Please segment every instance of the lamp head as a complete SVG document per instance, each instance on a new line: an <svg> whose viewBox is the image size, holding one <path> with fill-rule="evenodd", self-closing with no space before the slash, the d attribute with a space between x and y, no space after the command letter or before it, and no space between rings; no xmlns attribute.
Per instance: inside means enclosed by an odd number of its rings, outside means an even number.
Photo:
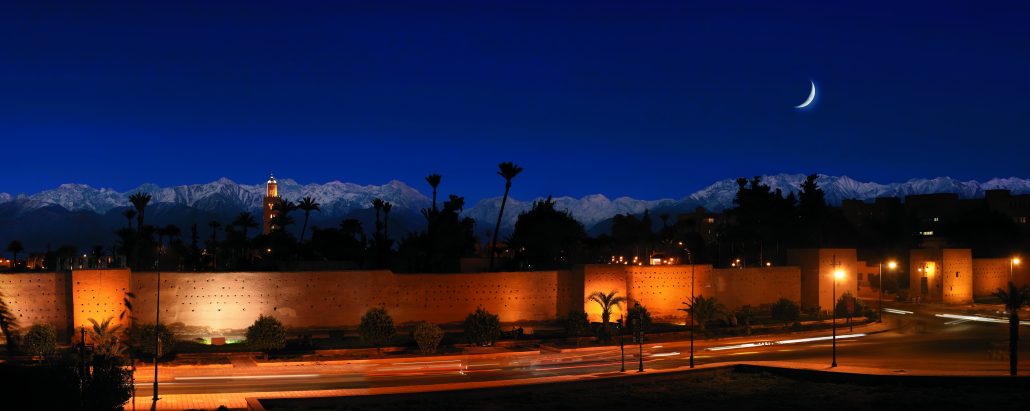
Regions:
<svg viewBox="0 0 1030 411"><path fill-rule="evenodd" d="M887 265L890 270L893 270L897 268L897 262L895 261L889 261Z"/></svg>
<svg viewBox="0 0 1030 411"><path fill-rule="evenodd" d="M834 272L834 277L837 279L843 279L845 275L844 270L840 269L836 269Z"/></svg>
<svg viewBox="0 0 1030 411"><path fill-rule="evenodd" d="M1021 261L1019 257L1013 257L1011 261L1013 265L1020 265Z"/></svg>

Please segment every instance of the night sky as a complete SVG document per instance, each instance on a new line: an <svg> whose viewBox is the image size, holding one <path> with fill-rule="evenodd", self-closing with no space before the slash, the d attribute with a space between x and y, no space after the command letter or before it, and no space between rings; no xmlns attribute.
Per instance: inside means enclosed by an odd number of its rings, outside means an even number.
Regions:
<svg viewBox="0 0 1030 411"><path fill-rule="evenodd" d="M504 191L495 164L512 160L527 169L514 183L513 196L606 194L641 198L682 197L719 179L768 173L823 173L883 182L940 176L984 180L994 177L1030 177L1030 7L1027 2L924 2L934 6L868 2L740 2L346 2L263 3L205 2L189 5L82 2L0 6L0 169L5 173L0 192L32 193L68 182L127 190L146 182L168 185L209 182L223 176L245 183L261 183L269 171L304 183L337 180L373 185L400 179L427 193L422 177L432 171L444 175L441 192L465 195L472 201ZM818 100L808 112L793 109L808 96L810 79L821 89Z"/></svg>

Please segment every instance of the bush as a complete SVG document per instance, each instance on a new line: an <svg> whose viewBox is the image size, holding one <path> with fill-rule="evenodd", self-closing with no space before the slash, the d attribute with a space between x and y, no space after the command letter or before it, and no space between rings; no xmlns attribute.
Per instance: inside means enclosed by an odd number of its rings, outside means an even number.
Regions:
<svg viewBox="0 0 1030 411"><path fill-rule="evenodd" d="M286 332L285 328L280 321L270 316L261 315L246 331L246 341L249 346L260 351L264 352L266 360L268 355L268 351L281 349L286 346Z"/></svg>
<svg viewBox="0 0 1030 411"><path fill-rule="evenodd" d="M33 356L46 356L52 354L56 351L56 332L53 326L46 324L34 324L27 332L22 339L21 346L24 352Z"/></svg>
<svg viewBox="0 0 1030 411"><path fill-rule="evenodd" d="M632 319L631 321L627 320L630 326L630 331L636 336L638 325L641 332L649 332L652 324L652 318L646 307L636 303L632 308L630 308L627 314L627 319ZM638 315L641 315L642 320L639 325L637 321Z"/></svg>
<svg viewBox="0 0 1030 411"><path fill-rule="evenodd" d="M849 292L846 292L838 298L835 307L835 313L838 318L845 318L848 324L851 324L852 318L862 315L866 310L865 304L860 300L855 297ZM848 309L849 301L851 305L851 310Z"/></svg>
<svg viewBox="0 0 1030 411"><path fill-rule="evenodd" d="M436 353L438 346L444 335L443 331L439 326L425 321L422 321L416 324L413 334L414 338L418 345L421 353L426 354Z"/></svg>
<svg viewBox="0 0 1030 411"><path fill-rule="evenodd" d="M797 322L800 317L800 309L797 303L785 298L780 298L771 308L771 314L772 318L781 322L786 326L793 322Z"/></svg>
<svg viewBox="0 0 1030 411"><path fill-rule="evenodd" d="M359 328L359 334L364 342L373 346L377 349L377 354L381 354L381 347L395 336L396 332L392 318L384 307L371 308L362 316Z"/></svg>
<svg viewBox="0 0 1030 411"><path fill-rule="evenodd" d="M96 410L109 410L118 409L128 401L132 393L131 376L131 371L126 368L120 357L98 355L93 357L92 366L92 374L85 382L82 395L84 405L83 409Z"/></svg>
<svg viewBox="0 0 1030 411"><path fill-rule="evenodd" d="M162 324L156 326L153 324L144 324L131 327L129 334L133 341L138 353L150 356L155 356L155 338L159 339L161 352L157 353L157 357L161 357L173 351L175 338L174 333Z"/></svg>
<svg viewBox="0 0 1030 411"><path fill-rule="evenodd" d="M464 332L469 343L479 346L489 346L493 345L500 333L499 319L497 315L492 314L480 307L476 311L470 314L464 321Z"/></svg>
<svg viewBox="0 0 1030 411"><path fill-rule="evenodd" d="M587 335L589 332L590 326L587 315L584 311L570 310L563 322L563 324L567 336L572 337L579 337Z"/></svg>

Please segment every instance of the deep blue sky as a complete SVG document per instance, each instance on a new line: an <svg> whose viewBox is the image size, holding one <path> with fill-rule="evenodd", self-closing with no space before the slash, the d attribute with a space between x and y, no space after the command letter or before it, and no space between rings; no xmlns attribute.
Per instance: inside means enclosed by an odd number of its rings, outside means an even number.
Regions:
<svg viewBox="0 0 1030 411"><path fill-rule="evenodd" d="M718 179L766 173L822 172L884 182L939 176L982 180L997 176L1030 177L1030 6L936 1L932 6L869 2L727 2L354 2L324 2L155 4L151 2L9 5L0 8L0 165L5 174L0 192L36 192L68 181L127 190L147 181L163 185L207 182L223 176L245 183L261 182L269 171L303 182L346 181L376 185L398 178L426 192L422 177L432 171L444 175L442 191L477 199L502 193L502 180L494 174L497 162L513 160L527 169L515 182L513 196L602 194L643 198L682 197ZM792 108L806 98L812 78L822 90L814 109L802 113Z"/></svg>

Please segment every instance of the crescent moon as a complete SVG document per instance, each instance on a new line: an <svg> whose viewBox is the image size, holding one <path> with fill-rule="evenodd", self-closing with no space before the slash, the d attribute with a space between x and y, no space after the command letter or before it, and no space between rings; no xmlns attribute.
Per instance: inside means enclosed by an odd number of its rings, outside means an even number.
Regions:
<svg viewBox="0 0 1030 411"><path fill-rule="evenodd" d="M807 99L801 104L794 108L800 109L808 107L814 100L816 96L816 87L813 81L810 80L811 86L811 90L809 95Z"/></svg>

